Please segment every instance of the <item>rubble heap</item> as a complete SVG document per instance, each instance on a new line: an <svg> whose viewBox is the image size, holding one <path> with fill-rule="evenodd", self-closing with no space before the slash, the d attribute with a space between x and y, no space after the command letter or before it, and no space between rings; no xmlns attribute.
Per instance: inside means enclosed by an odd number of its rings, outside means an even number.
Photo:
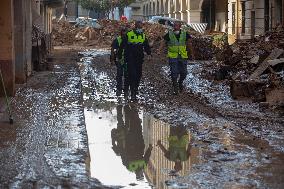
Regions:
<svg viewBox="0 0 284 189"><path fill-rule="evenodd" d="M217 68L217 70L214 75L215 80L229 79L230 81L231 94L233 98L238 99L245 97L251 98L255 101L262 102L266 102L270 105L279 105L283 107L284 103L284 65L283 67L284 59L284 34L283 30L280 30L267 33L254 39L241 41L230 46L226 45L221 49L217 50L216 55L216 63L211 66Z"/></svg>
<svg viewBox="0 0 284 189"><path fill-rule="evenodd" d="M80 28L72 27L72 26L69 22L65 21L59 21L61 22L54 21L53 24L52 34L53 44L54 46L67 45L71 45L78 40L74 39L78 32L79 33L81 29Z"/></svg>
<svg viewBox="0 0 284 189"><path fill-rule="evenodd" d="M112 41L119 33L119 28L122 27L133 28L135 22L129 22L127 23L114 20L107 20L103 19L98 21L101 26L101 29L92 28L88 27L81 28L77 28L65 21L59 21L61 22L54 21L53 34L53 45L57 46L60 45L80 45L102 47L110 47ZM192 36L192 41L194 48L195 58L201 60L207 60L212 58L212 40L210 36L203 36L195 32L191 31L190 32ZM143 27L151 45L154 52L158 49L167 29L163 25L157 24L153 24L145 22L143 23Z"/></svg>

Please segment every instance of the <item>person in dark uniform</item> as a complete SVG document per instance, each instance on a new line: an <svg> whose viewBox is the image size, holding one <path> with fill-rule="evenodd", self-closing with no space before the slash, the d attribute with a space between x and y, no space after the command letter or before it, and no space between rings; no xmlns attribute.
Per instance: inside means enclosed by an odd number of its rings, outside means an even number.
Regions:
<svg viewBox="0 0 284 189"><path fill-rule="evenodd" d="M113 149L115 153L121 157L123 165L130 171L135 173L137 179L143 178L143 171L148 164L152 149L151 143L144 154L145 146L144 140L143 138L141 120L139 116L137 108L133 105L128 105L124 106L125 122L123 119L122 106L118 106L117 118L118 124L117 128L113 129L111 132Z"/></svg>
<svg viewBox="0 0 284 189"><path fill-rule="evenodd" d="M181 23L179 22L174 22L173 31L170 30L164 37L164 39L165 43L161 43L161 45L158 51L159 55L166 44L168 48L168 52L167 56L169 59L169 63L170 69L173 88L173 94L176 95L180 92L182 92L184 87L183 82L187 75L187 62L190 57L194 58L192 46L191 41L190 42L191 37L187 32L181 29Z"/></svg>
<svg viewBox="0 0 284 189"><path fill-rule="evenodd" d="M116 95L119 96L122 94L123 86L123 75L124 77L124 93L126 92L128 95L128 89L129 87L127 73L127 65L125 61L124 54L123 52L121 58L118 58L118 50L120 47L122 43L122 36L124 36L128 30L124 27L123 26L120 30L120 35L113 40L111 47L111 51L110 62L115 64L117 68L116 83Z"/></svg>
<svg viewBox="0 0 284 189"><path fill-rule="evenodd" d="M125 60L128 66L128 76L132 101L136 101L137 99L138 88L141 80L142 74L142 66L144 58L144 51L149 55L151 55L151 50L149 45L148 40L142 28L142 22L140 21L136 21L135 24L135 28L127 33L123 38L121 47L119 49L119 58L121 58L124 51ZM125 93L125 97L127 98L129 94Z"/></svg>

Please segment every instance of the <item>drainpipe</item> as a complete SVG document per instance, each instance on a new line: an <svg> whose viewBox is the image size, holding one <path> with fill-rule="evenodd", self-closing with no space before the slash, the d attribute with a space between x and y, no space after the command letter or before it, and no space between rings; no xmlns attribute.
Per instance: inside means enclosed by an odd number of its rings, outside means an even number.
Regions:
<svg viewBox="0 0 284 189"><path fill-rule="evenodd" d="M237 12L236 19L236 26L237 24L236 29L236 40L240 39L239 38L239 0L236 0L236 14Z"/></svg>

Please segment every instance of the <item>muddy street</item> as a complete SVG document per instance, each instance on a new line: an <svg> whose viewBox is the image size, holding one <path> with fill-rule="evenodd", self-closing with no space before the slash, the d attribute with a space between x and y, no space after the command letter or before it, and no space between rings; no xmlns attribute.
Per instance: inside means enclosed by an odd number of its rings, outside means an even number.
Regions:
<svg viewBox="0 0 284 189"><path fill-rule="evenodd" d="M186 80L186 90L178 96L172 96L166 60L154 59L153 63L146 61L143 66L143 77L137 104L127 101L122 97L116 97L115 84L115 66L109 63L109 50L105 49L72 50L59 48L55 50L52 57L53 71L38 72L26 85L19 86L16 97L12 101L15 124L11 125L7 123L7 112L1 117L0 146L0 184L1 188L155 188L159 189L168 188L284 188L284 155L283 116L256 108L258 104L235 101L228 96L226 83L212 83L202 77L202 67L210 62L194 61L188 65L189 74Z"/></svg>
<svg viewBox="0 0 284 189"><path fill-rule="evenodd" d="M0 189L284 189L284 0L77 0L0 0Z"/></svg>
<svg viewBox="0 0 284 189"><path fill-rule="evenodd" d="M235 101L225 94L226 87L224 83L215 85L203 79L198 71L206 62L192 62L188 67L190 73L187 79L187 90L178 96L172 96L168 76L168 68L163 60L153 60L154 64L145 61L143 80L137 103L131 103L115 96L115 66L109 63L109 52L105 50L93 49L78 53L80 58L79 66L81 73L85 111L86 128L88 133L91 162L91 176L97 178L105 185L117 185L127 188L283 188L283 136L282 132L283 118L270 112L264 112L260 110L252 111L257 105Z"/></svg>

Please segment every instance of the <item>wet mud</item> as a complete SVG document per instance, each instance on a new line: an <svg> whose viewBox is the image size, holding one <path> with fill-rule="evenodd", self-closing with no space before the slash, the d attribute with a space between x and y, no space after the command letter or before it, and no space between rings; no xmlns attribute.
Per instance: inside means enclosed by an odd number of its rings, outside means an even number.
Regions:
<svg viewBox="0 0 284 189"><path fill-rule="evenodd" d="M16 95L12 102L12 108L14 119L14 125L7 124L7 114L0 118L1 131L0 132L0 188L84 188L101 186L99 182L95 179L89 179L85 164L88 159L87 134L85 127L84 114L84 110L82 105L81 86L81 80L76 59L77 53L63 50L54 55L54 71L37 72L25 85L19 87ZM75 61L72 57L75 57Z"/></svg>
<svg viewBox="0 0 284 189"><path fill-rule="evenodd" d="M184 188L281 188L283 184L283 139L282 128L283 122L282 117L263 112L256 111L251 114L245 113L252 111L255 104L244 104L242 109L235 109L239 105L228 97L222 89L227 87L223 84L214 84L208 82L208 86L204 85L202 78L198 71L190 73L187 79L186 91L178 96L172 96L168 73L165 62L150 65L146 60L144 64L144 74L138 97L138 103L131 103L115 96L115 66L109 63L109 55L107 51L91 50L79 53L80 57L88 57L87 61L83 58L79 63L83 77L83 85L86 123L89 137L89 142L91 161L91 175L106 184L116 185L114 180L109 172L115 172L115 175L124 175L127 170L129 175L115 181L120 186L127 188ZM134 173L129 170L129 164L133 158L141 163L133 167L144 169ZM189 72L194 68L199 68L201 63L193 63L188 66ZM107 172L102 171L106 168L104 160L108 161L110 166ZM223 94L216 99L216 94L210 92L210 86L212 91ZM144 155L149 151L152 147L149 160ZM177 146L169 144L174 140ZM131 127L135 128L135 132L131 133ZM130 109L137 113L128 113ZM136 149L131 152L131 146ZM192 79L199 80L193 83ZM178 145L184 146L181 149Z"/></svg>
<svg viewBox="0 0 284 189"><path fill-rule="evenodd" d="M226 94L226 83L212 83L202 78L202 62L193 62L188 66L189 74L186 81L186 91L173 97L166 60L155 59L151 61L145 60L143 76L137 103L127 101L122 97L116 97L115 80L116 66L109 63L109 51L105 49L92 49L79 52L59 49L54 54L54 71L38 73L30 79L26 86L20 86L12 103L16 123L12 126L7 123L7 115L0 118L1 129L0 134L0 188L155 188L160 189L185 188L283 188L284 180L283 117L256 109L258 105L235 102Z"/></svg>

